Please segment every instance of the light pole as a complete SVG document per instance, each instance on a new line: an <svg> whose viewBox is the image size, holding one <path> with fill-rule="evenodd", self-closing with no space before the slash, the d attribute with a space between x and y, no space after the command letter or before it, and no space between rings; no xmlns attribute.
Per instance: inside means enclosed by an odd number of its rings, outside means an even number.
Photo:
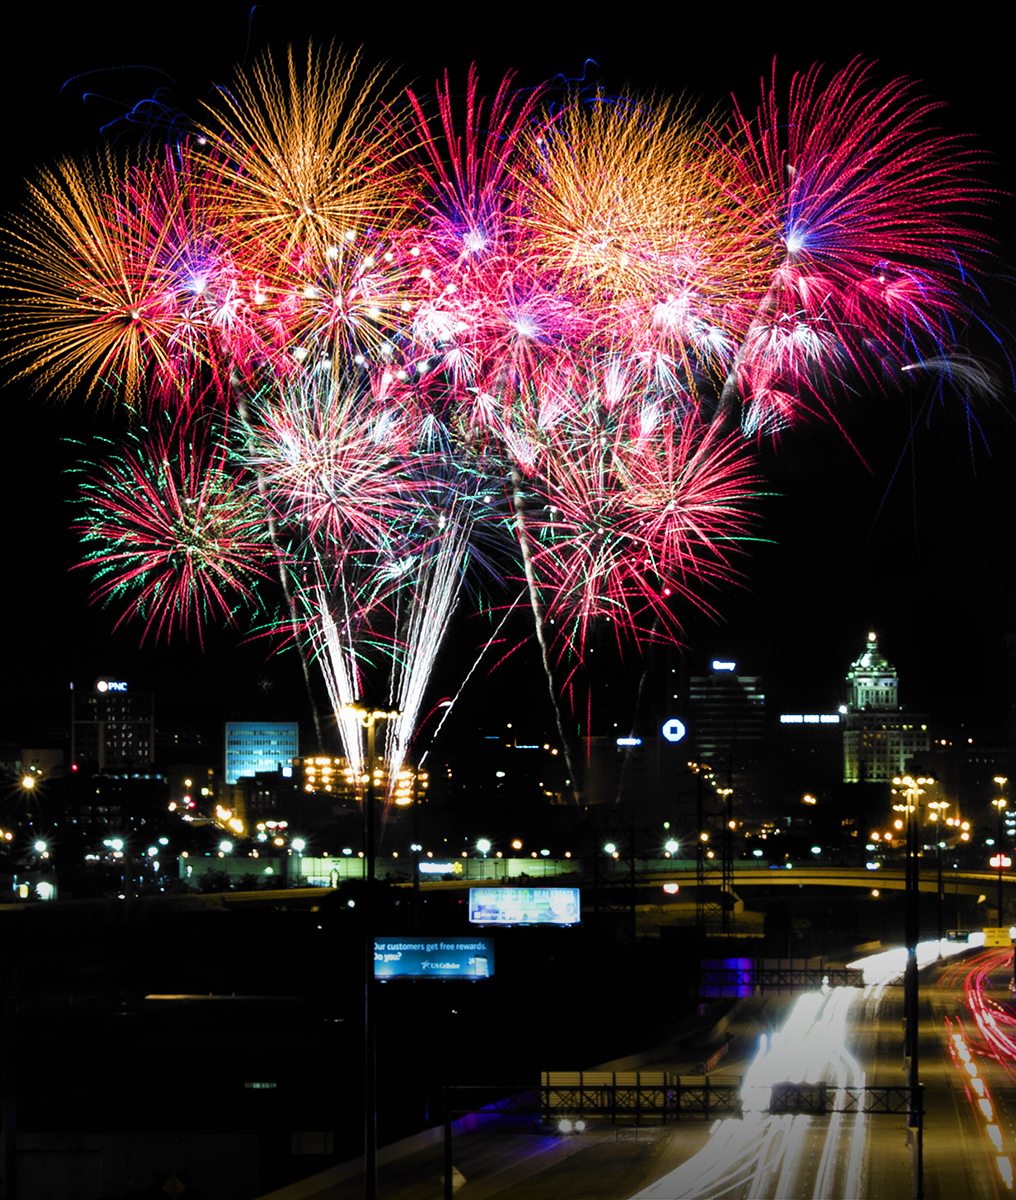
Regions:
<svg viewBox="0 0 1016 1200"><path fill-rule="evenodd" d="M392 719L401 714L395 710L386 710L362 701L343 706L342 712L351 714L367 732L366 771L363 792L364 892L364 1111L364 1200L377 1200L377 1151L376 1046L375 1016L373 1000L375 987L374 974L375 901L374 892L375 858L376 758L375 728L378 721Z"/></svg>
<svg viewBox="0 0 1016 1200"><path fill-rule="evenodd" d="M941 840L941 835L939 831L939 822L945 820L945 810L950 806L948 801L931 801L928 806L930 810L930 818L935 824L935 831L937 855L937 924L938 958L942 957L942 943L944 928L943 914L944 904L942 870L942 850L945 846L945 842Z"/></svg>
<svg viewBox="0 0 1016 1200"><path fill-rule="evenodd" d="M1007 800L1001 796L991 801L997 812L997 833L996 844L998 856L998 882L997 887L998 927L1003 927L1003 833L1003 813L1007 806ZM994 781L1001 791L1007 783L1007 777L995 776Z"/></svg>
<svg viewBox="0 0 1016 1200"><path fill-rule="evenodd" d="M722 852L721 897L722 908L721 913L721 929L725 935L730 932L733 897L733 833L736 828L736 823L733 818L733 787L715 789L724 803L725 811Z"/></svg>
<svg viewBox="0 0 1016 1200"><path fill-rule="evenodd" d="M908 1143L911 1148L911 1165L912 1195L916 1200L923 1200L923 1108L919 1083L919 982L917 960L917 948L919 937L919 860L920 796L924 794L925 786L935 782L933 777L894 776L892 792L906 801L902 804L894 804L894 810L906 812L906 939L907 956L904 980L904 1000L905 1030L904 1053L907 1075L908 1101Z"/></svg>

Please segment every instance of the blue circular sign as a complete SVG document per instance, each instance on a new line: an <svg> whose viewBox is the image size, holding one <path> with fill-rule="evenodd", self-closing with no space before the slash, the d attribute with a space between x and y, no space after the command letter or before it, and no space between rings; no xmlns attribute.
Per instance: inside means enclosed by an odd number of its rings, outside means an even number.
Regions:
<svg viewBox="0 0 1016 1200"><path fill-rule="evenodd" d="M671 743L675 743L680 741L686 736L686 727L682 721L676 718L672 718L665 722L661 730L663 737Z"/></svg>

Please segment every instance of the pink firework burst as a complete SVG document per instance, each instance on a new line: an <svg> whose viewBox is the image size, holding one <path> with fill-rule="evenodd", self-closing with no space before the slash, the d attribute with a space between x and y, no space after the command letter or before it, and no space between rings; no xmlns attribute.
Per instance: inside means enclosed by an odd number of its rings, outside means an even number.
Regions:
<svg viewBox="0 0 1016 1200"><path fill-rule="evenodd" d="M256 586L266 579L272 556L265 527L265 515L250 478L244 479L233 460L227 430L206 420L190 419L166 431L157 428L131 440L118 452L87 471L83 488L84 515L75 525L87 550L82 564L95 576L94 600L124 607L117 624L131 617L144 621L143 637L189 631L194 624L200 637L206 619L233 621L236 608L257 603Z"/></svg>
<svg viewBox="0 0 1016 1200"><path fill-rule="evenodd" d="M379 404L368 388L336 386L327 375L268 390L256 403L249 463L261 476L267 498L281 525L320 540L330 556L340 559L353 552L389 555L403 528L413 521L421 489L406 464L415 431L398 407Z"/></svg>
<svg viewBox="0 0 1016 1200"><path fill-rule="evenodd" d="M651 633L650 626L661 626L673 633L678 628L673 609L678 598L706 608L700 586L733 578L733 553L748 539L754 498L759 494L758 481L742 439L717 436L695 413L679 424L660 419L646 433L641 422L590 415L585 421L568 422L553 431L540 482L533 486L544 508L529 524L539 541L532 563L546 601L547 618L562 628L567 642L580 652L594 622L612 622L620 642L623 633Z"/></svg>
<svg viewBox="0 0 1016 1200"><path fill-rule="evenodd" d="M745 405L756 404L755 428L765 427L770 397L791 416L806 395L816 396L840 363L865 371L888 364L897 369L912 357L949 352L954 340L954 321L966 311L966 267L986 241L970 224L984 206L985 190L971 182L976 156L961 139L938 132L928 123L938 106L923 99L906 79L876 86L870 66L857 59L822 87L820 66L793 78L786 116L779 111L774 83L753 120L738 112L722 141L730 164L731 194L761 238L772 246L768 290L757 296L736 365L736 386Z"/></svg>

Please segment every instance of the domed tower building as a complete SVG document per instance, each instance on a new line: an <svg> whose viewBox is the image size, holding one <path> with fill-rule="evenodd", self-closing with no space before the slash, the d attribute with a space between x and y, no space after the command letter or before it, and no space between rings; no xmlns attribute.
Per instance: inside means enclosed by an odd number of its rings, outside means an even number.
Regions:
<svg viewBox="0 0 1016 1200"><path fill-rule="evenodd" d="M848 783L889 781L906 770L908 761L916 756L926 755L930 749L927 717L922 714L904 713L899 703L897 672L879 650L876 633L870 631L863 652L851 665L846 678L848 688L844 736L844 781Z"/></svg>

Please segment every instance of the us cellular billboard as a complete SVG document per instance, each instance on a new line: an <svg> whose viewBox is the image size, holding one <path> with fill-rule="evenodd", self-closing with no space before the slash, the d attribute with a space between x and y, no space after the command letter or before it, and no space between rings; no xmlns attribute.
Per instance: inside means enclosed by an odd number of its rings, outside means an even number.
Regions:
<svg viewBox="0 0 1016 1200"><path fill-rule="evenodd" d="M376 980L409 979L464 979L475 980L491 977L494 973L494 947L492 938L478 937L374 937L374 974Z"/></svg>
<svg viewBox="0 0 1016 1200"><path fill-rule="evenodd" d="M545 887L538 888L503 887L499 888L470 888L469 893L469 919L471 923L487 925L524 924L545 924L570 925L579 923L581 918L580 892L578 888Z"/></svg>

